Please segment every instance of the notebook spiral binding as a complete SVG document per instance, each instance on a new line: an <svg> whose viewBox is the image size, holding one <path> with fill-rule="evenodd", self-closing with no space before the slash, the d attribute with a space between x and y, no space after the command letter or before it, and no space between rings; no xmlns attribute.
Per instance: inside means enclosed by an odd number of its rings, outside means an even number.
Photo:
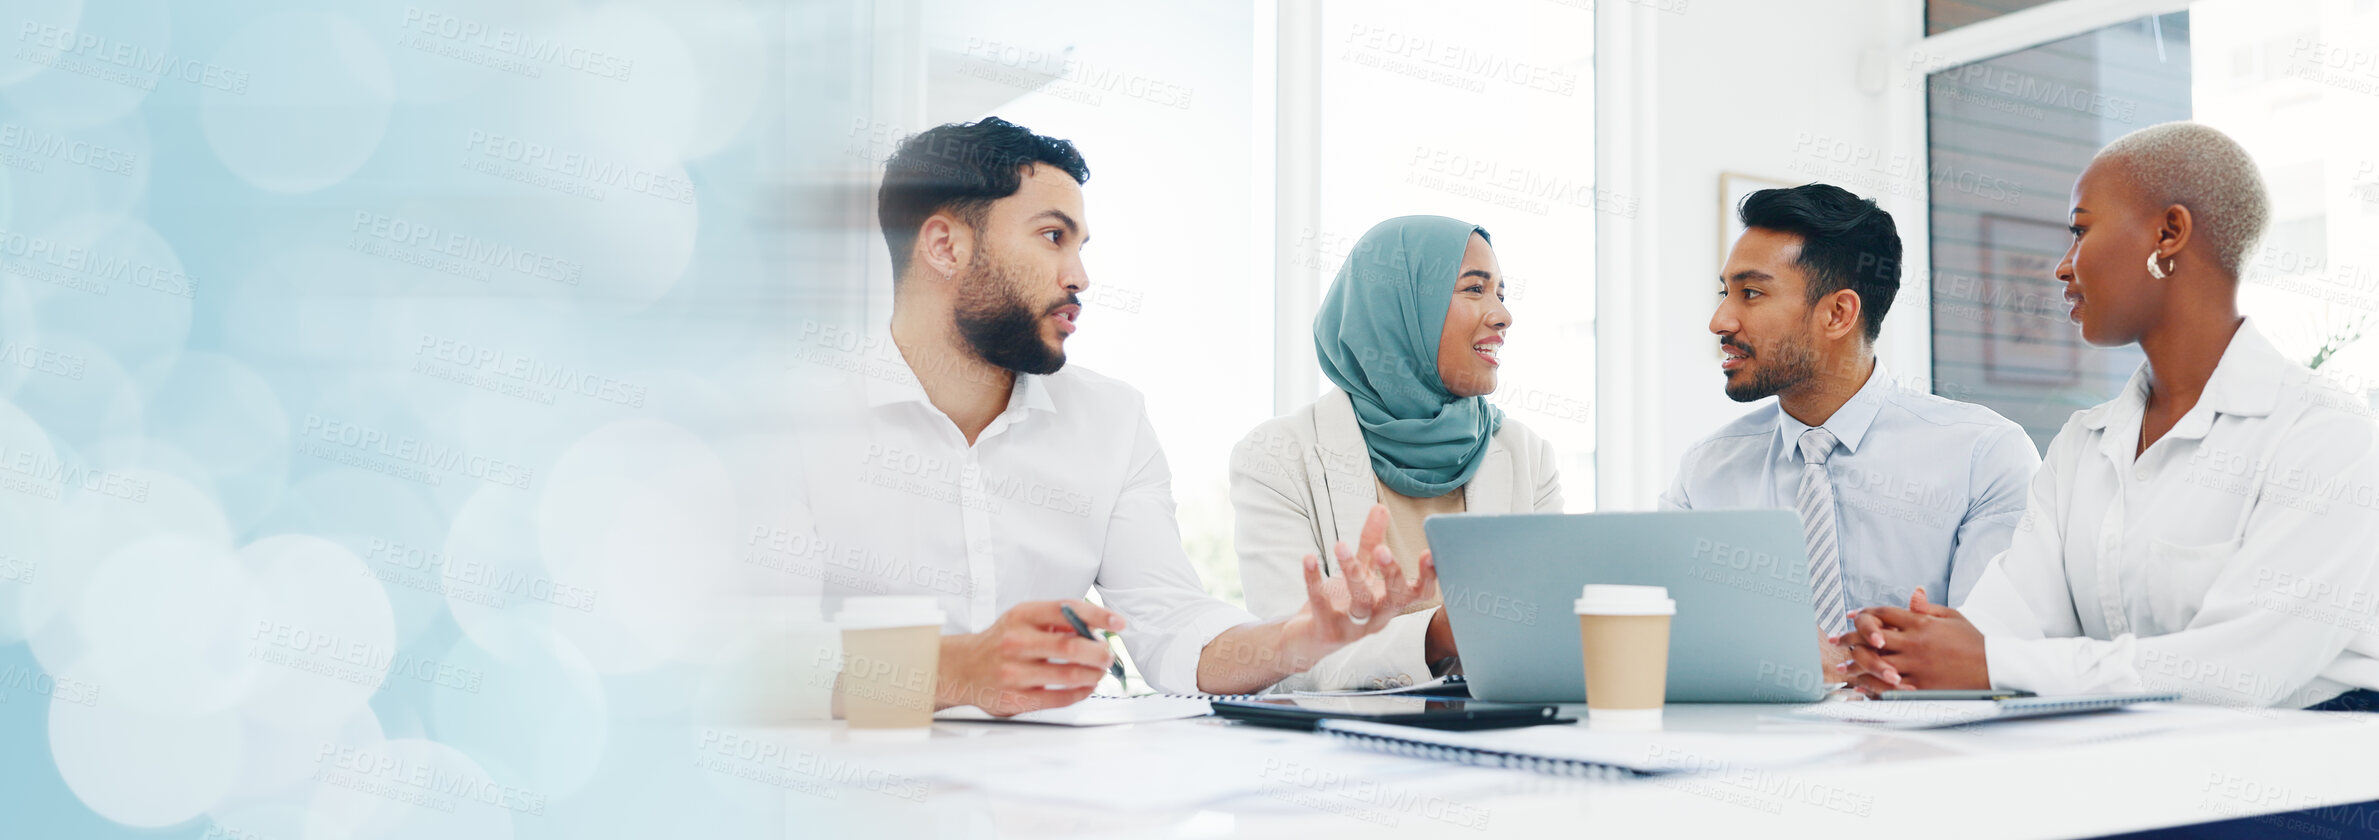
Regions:
<svg viewBox="0 0 2379 840"><path fill-rule="evenodd" d="M2122 698L2093 698L2064 700L2058 699L2030 698L2015 698L2016 702L2012 704L2007 700L1996 701L2004 708L2014 708L2029 712L2034 711L2081 711L2119 708L2129 704L2133 700Z"/></svg>
<svg viewBox="0 0 2379 840"><path fill-rule="evenodd" d="M1621 766L1570 759L1555 759L1467 747L1457 747L1374 734L1345 731L1325 726L1319 731L1350 741L1363 748L1395 755L1476 766L1521 770L1565 777L1604 780L1632 779L1652 775Z"/></svg>
<svg viewBox="0 0 2379 840"><path fill-rule="evenodd" d="M1094 697L1110 699L1128 699L1151 698L1212 700L1250 701L1258 699L1266 695L1255 694L1149 693L1132 695L1091 695Z"/></svg>

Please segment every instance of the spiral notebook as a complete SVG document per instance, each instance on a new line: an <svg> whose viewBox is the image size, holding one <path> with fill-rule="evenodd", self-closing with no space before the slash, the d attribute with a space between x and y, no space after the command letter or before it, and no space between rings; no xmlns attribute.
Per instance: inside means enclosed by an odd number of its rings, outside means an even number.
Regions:
<svg viewBox="0 0 2379 840"><path fill-rule="evenodd" d="M1443 731L1359 721L1333 720L1322 723L1317 730L1367 750L1475 766L1516 769L1563 776L1604 779L1623 779L1676 773L1778 768L1815 761L1856 745L1859 736L1809 733L1597 732L1582 726L1551 726L1485 731Z"/></svg>
<svg viewBox="0 0 2379 840"><path fill-rule="evenodd" d="M2177 701L2181 695L2171 692L2144 692L2136 693L2017 697L1995 700L1823 702L1797 708L1781 719L1852 724L1887 729L1925 729L1955 727L2005 720L2105 711L2135 704Z"/></svg>
<svg viewBox="0 0 2379 840"><path fill-rule="evenodd" d="M975 706L962 706L941 710L934 715L937 721L1004 722L1069 726L1099 726L1154 722L1205 716L1212 714L1210 701L1224 699L1254 699L1257 695L1143 694L1127 696L1096 695L1068 706L1031 711L1005 717L994 716Z"/></svg>

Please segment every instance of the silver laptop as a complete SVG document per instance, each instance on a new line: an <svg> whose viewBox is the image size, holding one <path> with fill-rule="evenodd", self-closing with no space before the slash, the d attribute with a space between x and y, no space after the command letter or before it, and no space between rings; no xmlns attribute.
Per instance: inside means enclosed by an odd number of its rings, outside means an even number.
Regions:
<svg viewBox="0 0 2379 840"><path fill-rule="evenodd" d="M1461 514L1430 517L1424 524L1471 696L1485 701L1584 702L1581 644L1572 605L1584 583L1665 586L1678 606L1671 628L1666 696L1669 702L1806 702L1821 699L1830 680L1822 671L1804 540L1798 516L1787 509L1581 514Z"/></svg>

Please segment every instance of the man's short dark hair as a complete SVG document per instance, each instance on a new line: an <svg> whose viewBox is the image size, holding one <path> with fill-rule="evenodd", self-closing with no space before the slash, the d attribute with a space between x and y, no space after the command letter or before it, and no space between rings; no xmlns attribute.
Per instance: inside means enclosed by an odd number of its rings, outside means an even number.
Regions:
<svg viewBox="0 0 2379 840"><path fill-rule="evenodd" d="M936 212L950 211L973 229L981 230L987 206L1020 190L1025 165L1050 164L1084 184L1089 175L1086 163L1069 141L1043 136L997 117L988 117L976 122L944 124L904 139L888 160L878 199L879 222L889 248L895 279L905 274L922 224Z"/></svg>
<svg viewBox="0 0 2379 840"><path fill-rule="evenodd" d="M1836 186L1814 183L1796 187L1761 190L1744 197L1737 211L1744 226L1800 235L1803 241L1797 262L1809 276L1808 303L1842 289L1851 289L1861 300L1867 341L1875 341L1900 285L1902 248L1892 216L1875 203Z"/></svg>

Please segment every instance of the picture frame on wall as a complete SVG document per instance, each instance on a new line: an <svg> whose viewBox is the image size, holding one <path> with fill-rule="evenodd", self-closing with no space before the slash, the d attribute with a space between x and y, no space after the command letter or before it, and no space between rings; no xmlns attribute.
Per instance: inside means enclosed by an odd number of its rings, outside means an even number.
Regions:
<svg viewBox="0 0 2379 840"><path fill-rule="evenodd" d="M2063 224L1996 214L1980 215L1978 265L1984 377L1991 384L2054 387L2076 385L2081 378L2082 339L2066 318L2062 286L2053 277L2071 235Z"/></svg>

